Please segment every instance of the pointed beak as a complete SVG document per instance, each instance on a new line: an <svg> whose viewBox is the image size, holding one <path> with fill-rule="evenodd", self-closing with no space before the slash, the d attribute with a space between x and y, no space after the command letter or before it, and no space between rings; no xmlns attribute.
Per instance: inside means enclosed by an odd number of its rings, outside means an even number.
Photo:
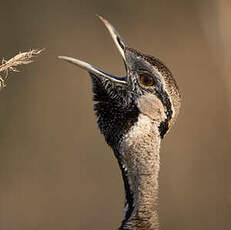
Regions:
<svg viewBox="0 0 231 230"><path fill-rule="evenodd" d="M104 24L109 32L115 44L118 49L124 60L125 62L125 47L127 47L128 46L126 41L122 38L116 30L106 19L99 15L97 15Z"/></svg>
<svg viewBox="0 0 231 230"><path fill-rule="evenodd" d="M59 59L62 59L67 61L68 62L78 66L83 69L87 71L96 75L96 76L100 76L105 77L105 78L113 81L116 82L120 83L125 84L127 83L126 78L127 77L120 77L106 73L99 69L85 62L71 57L63 56L58 56Z"/></svg>
<svg viewBox="0 0 231 230"><path fill-rule="evenodd" d="M103 77L109 80L119 83L123 84L127 84L127 78L125 77L121 77L110 74L103 71L92 65L88 64L88 63L71 57L63 56L58 56L58 58L66 61L75 65L76 65L85 70L96 75L96 76ZM127 44L122 38L111 24L105 19L101 16L98 16L104 24L108 30L115 44L118 49L124 60L125 62L125 48L127 45Z"/></svg>

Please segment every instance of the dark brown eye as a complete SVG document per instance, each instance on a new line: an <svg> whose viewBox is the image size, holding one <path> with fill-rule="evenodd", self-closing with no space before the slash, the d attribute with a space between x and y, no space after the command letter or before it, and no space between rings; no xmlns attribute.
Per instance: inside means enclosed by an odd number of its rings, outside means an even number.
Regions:
<svg viewBox="0 0 231 230"><path fill-rule="evenodd" d="M154 84L154 80L153 78L150 74L146 73L140 73L139 76L140 83L145 86L153 86Z"/></svg>

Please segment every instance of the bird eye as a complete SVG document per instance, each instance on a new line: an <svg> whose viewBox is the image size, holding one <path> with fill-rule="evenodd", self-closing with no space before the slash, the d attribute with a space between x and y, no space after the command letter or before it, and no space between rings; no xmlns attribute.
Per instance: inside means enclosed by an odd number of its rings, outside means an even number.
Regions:
<svg viewBox="0 0 231 230"><path fill-rule="evenodd" d="M150 74L146 73L140 73L139 76L139 80L142 85L147 86L153 86L154 84L154 80L152 76Z"/></svg>

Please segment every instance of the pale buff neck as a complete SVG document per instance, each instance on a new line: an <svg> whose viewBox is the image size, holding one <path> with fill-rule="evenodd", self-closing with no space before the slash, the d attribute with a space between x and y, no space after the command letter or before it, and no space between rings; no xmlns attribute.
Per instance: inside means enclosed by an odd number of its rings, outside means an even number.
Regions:
<svg viewBox="0 0 231 230"><path fill-rule="evenodd" d="M137 122L131 129L122 141L120 153L121 153L121 162L127 173L127 178L130 190L133 195L133 207L131 215L128 219L124 220L120 229L124 229L133 230L137 229L142 230L142 229L149 230L159 230L159 225L157 209L158 191L158 178L160 163L159 155L160 143L161 138L160 137L158 127L159 123L149 118L148 116L140 114ZM127 210L125 206L125 215Z"/></svg>

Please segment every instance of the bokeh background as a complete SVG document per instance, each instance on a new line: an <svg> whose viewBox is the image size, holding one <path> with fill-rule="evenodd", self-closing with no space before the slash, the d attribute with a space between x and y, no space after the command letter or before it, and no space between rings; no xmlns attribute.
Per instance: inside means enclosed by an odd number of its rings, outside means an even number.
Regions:
<svg viewBox="0 0 231 230"><path fill-rule="evenodd" d="M230 114L231 110L231 63L231 2L227 0L194 1L172 0L153 1L149 0L137 1L132 0L102 1L79 0L35 1L13 1L0 1L0 58L10 58L18 52L36 48L45 48L43 54L36 59L35 63L18 68L22 71L11 75L7 88L0 93L0 230L37 230L116 229L121 220L123 204L123 186L119 168L111 150L105 143L97 128L93 107L90 79L86 73L78 68L57 59L57 55L67 55L80 58L111 73L123 75L124 69L122 60L103 24L94 16L98 13L105 16L118 30L131 46L160 58L167 64L174 74L182 91L183 99L182 110L175 126L163 141L161 152L160 195L160 210L161 228L167 230L231 230L231 224L231 142L230 138L231 124Z"/></svg>

